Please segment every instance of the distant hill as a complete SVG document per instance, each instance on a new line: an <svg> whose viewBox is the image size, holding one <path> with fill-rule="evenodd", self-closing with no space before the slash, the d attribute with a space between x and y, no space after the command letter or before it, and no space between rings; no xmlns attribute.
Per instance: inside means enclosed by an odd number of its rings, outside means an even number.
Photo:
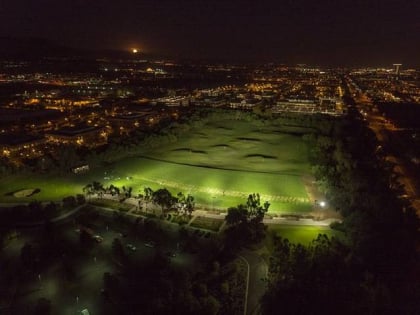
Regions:
<svg viewBox="0 0 420 315"><path fill-rule="evenodd" d="M4 37L0 37L0 58L35 59L46 57L61 57L75 55L80 54L77 50L60 45L52 41L44 39L32 38L22 38Z"/></svg>
<svg viewBox="0 0 420 315"><path fill-rule="evenodd" d="M36 38L24 38L4 37L0 37L0 59L6 59L33 60L46 58L73 57L77 57L85 59L98 58L123 59L133 57L130 52L124 51L104 49L100 50L92 50L69 47L59 44L51 40ZM158 56L146 55L143 53L136 57L153 58L159 58Z"/></svg>

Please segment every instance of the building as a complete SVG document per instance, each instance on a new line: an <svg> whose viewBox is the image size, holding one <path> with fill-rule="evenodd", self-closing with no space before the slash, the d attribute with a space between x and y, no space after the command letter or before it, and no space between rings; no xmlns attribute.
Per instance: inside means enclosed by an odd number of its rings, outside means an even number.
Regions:
<svg viewBox="0 0 420 315"><path fill-rule="evenodd" d="M148 124L148 119L154 116L149 112L128 112L130 113L120 114L108 118L109 122L112 127L114 131L120 134L128 134L144 125Z"/></svg>
<svg viewBox="0 0 420 315"><path fill-rule="evenodd" d="M70 144L89 147L96 147L107 143L107 136L108 134L105 127L95 126L79 125L77 126L66 127L56 130L47 132L46 137L47 141L52 144Z"/></svg>
<svg viewBox="0 0 420 315"><path fill-rule="evenodd" d="M27 135L6 134L2 134L0 137L0 155L13 159L29 158L33 158L43 156L46 144L46 140L44 137Z"/></svg>

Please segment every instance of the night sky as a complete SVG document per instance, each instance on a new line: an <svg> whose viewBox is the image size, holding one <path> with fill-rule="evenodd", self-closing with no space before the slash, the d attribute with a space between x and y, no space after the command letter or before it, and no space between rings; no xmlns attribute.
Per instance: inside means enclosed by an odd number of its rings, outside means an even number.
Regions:
<svg viewBox="0 0 420 315"><path fill-rule="evenodd" d="M295 0L261 1L215 0L211 1L191 0L6 0L0 0L0 36L46 38L71 47L98 49L127 49L137 47L144 51L171 56L199 58L212 58L242 61L273 61L289 63L327 64L336 65L387 65L399 61L409 66L420 66L420 0L359 0L355 1L341 0Z"/></svg>

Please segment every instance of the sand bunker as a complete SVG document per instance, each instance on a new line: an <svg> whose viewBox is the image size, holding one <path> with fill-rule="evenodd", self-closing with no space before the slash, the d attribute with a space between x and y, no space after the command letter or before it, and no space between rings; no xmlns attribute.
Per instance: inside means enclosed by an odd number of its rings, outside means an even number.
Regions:
<svg viewBox="0 0 420 315"><path fill-rule="evenodd" d="M17 191L13 193L13 196L19 198L26 197L30 197L40 192L40 189L36 188L37 189L25 189Z"/></svg>

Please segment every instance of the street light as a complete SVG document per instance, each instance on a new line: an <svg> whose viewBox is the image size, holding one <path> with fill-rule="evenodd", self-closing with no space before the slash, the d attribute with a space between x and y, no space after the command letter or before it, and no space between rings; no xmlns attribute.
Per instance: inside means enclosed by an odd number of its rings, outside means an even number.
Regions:
<svg viewBox="0 0 420 315"><path fill-rule="evenodd" d="M325 201L322 201L321 200L320 205L323 209L326 205L326 202Z"/></svg>

